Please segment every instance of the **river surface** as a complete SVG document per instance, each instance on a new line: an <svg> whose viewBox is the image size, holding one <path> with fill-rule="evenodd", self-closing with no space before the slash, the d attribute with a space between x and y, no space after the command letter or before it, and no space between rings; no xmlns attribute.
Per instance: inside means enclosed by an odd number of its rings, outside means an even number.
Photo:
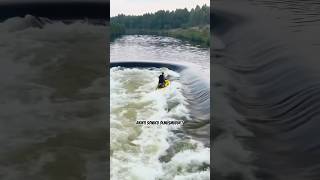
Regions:
<svg viewBox="0 0 320 180"><path fill-rule="evenodd" d="M209 168L210 162L210 127L210 121L208 115L203 119L193 113L194 108L189 106L194 102L196 96L189 96L185 91L185 75L181 72L165 67L151 67L147 68L131 67L111 67L110 72L110 152L111 180L119 179L128 180L184 180L193 179L206 180L210 179L210 172ZM170 37L150 36L139 36L132 35L123 37L111 43L110 50L111 61L140 61L161 62L193 65L206 76L209 71L209 49L204 49ZM161 71L170 78L171 84L166 89L155 90ZM195 88L202 98L204 103L209 101L208 88ZM143 121L147 124L136 124ZM174 122L178 124L165 124ZM208 78L202 81L208 82Z"/></svg>
<svg viewBox="0 0 320 180"><path fill-rule="evenodd" d="M139 60L156 61L162 61L176 63L191 63L198 66L202 70L204 70L205 75L209 76L210 68L210 55L209 48L203 48L192 45L188 42L169 37L160 36L138 35L128 35L116 40L111 43L110 50L110 58L111 62L116 60L129 61Z"/></svg>
<svg viewBox="0 0 320 180"><path fill-rule="evenodd" d="M319 166L320 162L319 126L320 70L319 66L320 48L320 39L318 35L320 31L320 3L316 0L292 0L288 1L278 0L222 0L214 2L211 19L213 19L214 46L212 53L212 64L214 68L213 90L214 108L213 113L215 117L213 130L214 136L214 180L270 180L318 180L320 176Z"/></svg>
<svg viewBox="0 0 320 180"><path fill-rule="evenodd" d="M18 180L22 179L29 180L55 180L80 179L103 180L107 179L106 168L107 128L107 113L106 72L105 67L107 52L99 50L107 43L106 36L107 27L103 25L92 24L81 20L66 24L48 19L28 15L24 17L12 17L0 23L0 52L1 58L0 85L0 179L7 180Z"/></svg>

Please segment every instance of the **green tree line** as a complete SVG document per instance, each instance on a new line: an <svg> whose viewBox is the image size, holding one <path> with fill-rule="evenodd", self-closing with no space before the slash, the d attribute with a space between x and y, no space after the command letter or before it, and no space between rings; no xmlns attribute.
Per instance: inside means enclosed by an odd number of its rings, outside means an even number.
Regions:
<svg viewBox="0 0 320 180"><path fill-rule="evenodd" d="M128 16L121 14L115 17L111 17L111 24L119 24L124 25L125 28L130 29L169 29L185 27L198 26L205 25L210 23L210 8L206 5L201 6L203 7L197 6L189 11L188 9L177 9L174 11L170 11L160 10L154 13L148 13L138 16Z"/></svg>
<svg viewBox="0 0 320 180"><path fill-rule="evenodd" d="M115 38L120 36L124 34L125 34L125 26L122 24L120 24L112 22L110 23L111 33L111 38Z"/></svg>

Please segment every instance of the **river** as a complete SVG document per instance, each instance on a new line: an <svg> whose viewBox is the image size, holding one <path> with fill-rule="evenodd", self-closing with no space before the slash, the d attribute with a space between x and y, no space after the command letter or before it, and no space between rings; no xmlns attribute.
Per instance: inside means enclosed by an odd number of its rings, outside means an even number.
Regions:
<svg viewBox="0 0 320 180"><path fill-rule="evenodd" d="M199 179L205 180L210 179L210 142L210 130L209 111L202 111L202 117L194 106L195 100L201 99L203 104L209 103L209 88L203 88L192 83L194 79L189 78L189 82L184 81L187 74L165 67L111 67L110 72L110 152L111 179L119 179L130 180L134 179L145 180ZM191 66L202 77L208 77L201 80L209 84L210 60L209 49L193 46L187 42L168 37L141 35L130 35L119 38L110 44L110 56L111 62L123 61L128 62L141 61L173 63ZM160 90L155 90L161 72L168 76L171 81L170 87ZM192 85L197 91L196 95L191 91L186 92L187 83ZM156 124L158 122L183 122L180 124L172 125ZM146 124L137 124L137 122L146 122ZM203 106L199 103L199 107Z"/></svg>
<svg viewBox="0 0 320 180"><path fill-rule="evenodd" d="M185 41L169 37L159 36L143 35L128 35L121 38L111 43L110 50L110 58L111 62L115 60L123 60L132 61L136 60L159 61L185 63L191 63L201 68L200 69L205 71L206 75L208 75L210 70L210 55L209 48L203 48L195 46Z"/></svg>
<svg viewBox="0 0 320 180"><path fill-rule="evenodd" d="M240 180L244 179L249 180L265 179L280 180L286 179L295 180L318 180L320 176L319 166L320 162L319 129L319 99L320 95L319 82L320 76L319 65L320 39L317 35L320 30L320 24L319 1L313 0L304 1L294 0L289 1L275 0L222 0L215 1L211 15L215 44L212 53L212 63L214 67L213 92L214 106L214 125L213 129L214 137L214 179L223 180L231 179Z"/></svg>

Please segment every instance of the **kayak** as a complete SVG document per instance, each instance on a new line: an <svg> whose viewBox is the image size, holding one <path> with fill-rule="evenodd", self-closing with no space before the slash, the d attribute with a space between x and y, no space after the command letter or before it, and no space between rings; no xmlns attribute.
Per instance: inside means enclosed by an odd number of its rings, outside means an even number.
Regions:
<svg viewBox="0 0 320 180"><path fill-rule="evenodd" d="M158 89L162 89L168 87L170 85L170 81L169 80L165 80L165 86L163 87L158 87Z"/></svg>

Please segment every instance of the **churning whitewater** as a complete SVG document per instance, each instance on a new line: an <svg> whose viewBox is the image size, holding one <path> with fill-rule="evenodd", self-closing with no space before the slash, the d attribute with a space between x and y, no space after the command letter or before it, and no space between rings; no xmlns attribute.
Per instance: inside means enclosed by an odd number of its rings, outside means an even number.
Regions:
<svg viewBox="0 0 320 180"><path fill-rule="evenodd" d="M210 178L209 164L210 166L210 149L206 147L200 142L193 139L183 133L182 127L184 121L191 121L186 99L183 95L182 84L179 82L180 74L166 68L132 68L114 67L110 69L110 110L111 114L110 123L110 148L111 180L190 180L194 179L207 180ZM163 72L170 77L171 83L168 87L160 90L156 90L159 76ZM153 122L160 121L164 122L169 121L179 121L183 123L179 124L164 125L156 124L138 124L139 121Z"/></svg>

